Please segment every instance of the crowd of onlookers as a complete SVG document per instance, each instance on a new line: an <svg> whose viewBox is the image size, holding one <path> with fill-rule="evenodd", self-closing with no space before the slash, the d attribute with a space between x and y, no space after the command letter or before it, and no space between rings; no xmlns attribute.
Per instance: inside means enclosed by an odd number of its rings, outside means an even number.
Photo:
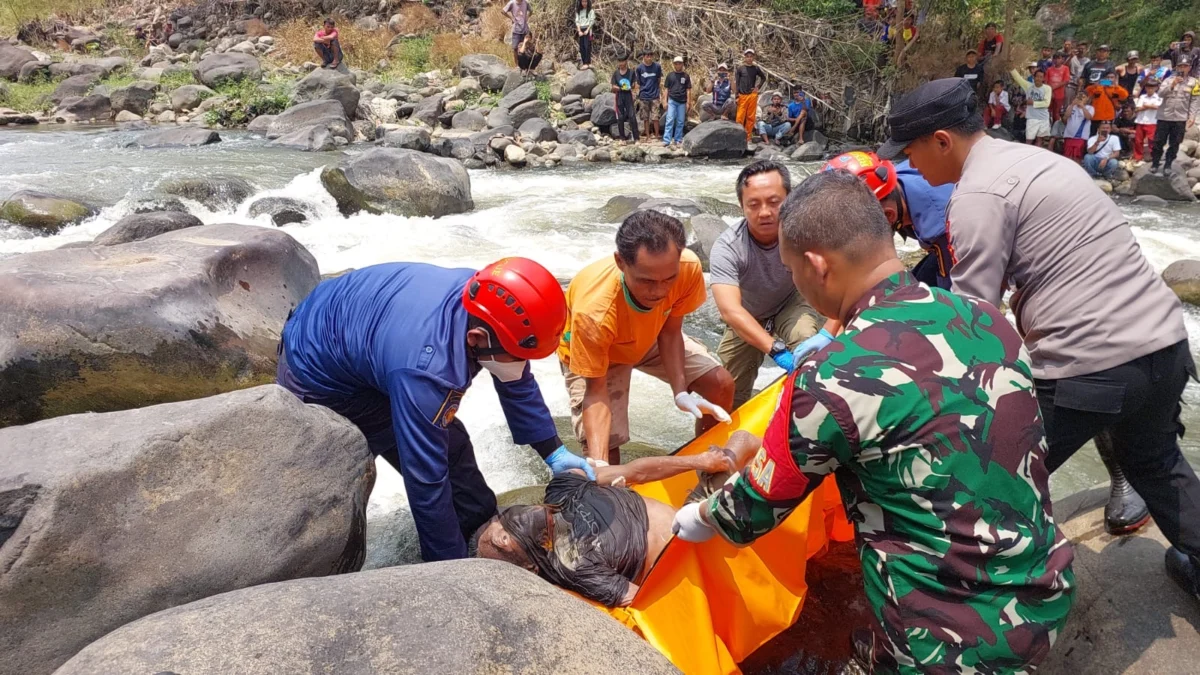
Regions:
<svg viewBox="0 0 1200 675"><path fill-rule="evenodd" d="M1131 159L1139 166L1149 160L1152 173L1170 171L1185 133L1200 117L1200 79L1194 77L1193 64L1200 56L1194 32L1189 31L1162 51L1153 52L1145 62L1137 51L1129 51L1121 64L1113 63L1110 46L1103 44L1090 51L1088 43L1065 41L1061 47L1043 46L1039 60L1030 62L1024 70L1014 68L1008 78L996 77L989 82L984 70L990 61L997 60L1004 50L1004 38L995 24L989 24L977 48L969 49L954 75L971 81L978 92L986 125L993 130L1005 129L1015 138L1050 149L1077 161L1094 177L1113 178L1123 159Z"/></svg>

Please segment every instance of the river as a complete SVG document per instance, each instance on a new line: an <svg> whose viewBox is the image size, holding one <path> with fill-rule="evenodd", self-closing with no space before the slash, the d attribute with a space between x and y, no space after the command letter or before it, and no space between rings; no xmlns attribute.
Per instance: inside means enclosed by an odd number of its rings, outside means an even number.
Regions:
<svg viewBox="0 0 1200 675"><path fill-rule="evenodd" d="M561 277L568 277L593 260L612 253L616 224L601 222L598 210L613 195L641 192L663 197L714 197L736 204L734 182L739 164L589 165L571 169L471 172L475 211L438 219L359 215L344 219L317 179L318 168L340 160L339 154L312 154L279 149L247 134L226 133L224 142L203 148L151 150L124 147L135 132L98 129L83 131L0 131L0 199L20 188L42 189L104 206L96 217L47 238L0 226L0 257L57 247L70 242L90 240L129 212L133 200L153 194L156 185L165 179L220 175L246 178L263 193L298 198L315 205L316 219L282 228L313 252L324 274L398 259L477 268L506 255L533 257ZM531 450L512 445L494 391L483 378L464 398L459 415L471 432L482 470L497 493L545 481L549 475ZM1174 260L1200 254L1200 206L1158 207L1122 206L1147 257L1159 272ZM392 468L379 461L380 475L369 508L369 568L417 558L401 481ZM637 373L631 395L630 416L634 440L665 448L675 448L691 436L692 421L675 410L668 387ZM1105 479L1103 467L1089 445L1051 477L1056 499ZM564 423L570 411L562 377L552 358L533 364L551 412ZM1194 466L1200 466L1200 387L1193 382L1186 391L1184 451ZM722 327L711 301L688 320L687 331L714 348ZM245 215L248 202L226 211L211 212L197 204L187 204L204 223L236 222L272 226L265 216L258 222ZM1189 306L1186 319L1194 354L1200 362L1200 311ZM764 385L782 372L774 367L764 367L758 381ZM820 165L794 166L795 174L806 174Z"/></svg>

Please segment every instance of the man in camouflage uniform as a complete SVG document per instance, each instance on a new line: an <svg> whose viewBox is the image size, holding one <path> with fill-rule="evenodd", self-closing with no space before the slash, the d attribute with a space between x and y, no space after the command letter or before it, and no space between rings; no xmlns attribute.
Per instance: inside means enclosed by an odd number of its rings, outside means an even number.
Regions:
<svg viewBox="0 0 1200 675"><path fill-rule="evenodd" d="M703 542L715 532L742 546L771 531L831 473L836 475L848 516L855 526L866 591L875 619L869 630L855 631L855 660L873 672L1002 673L1030 671L1045 658L1066 620L1073 596L1072 550L1052 519L1044 434L1027 355L1016 332L995 307L917 283L896 257L887 220L870 191L846 172L813 175L791 194L781 212L782 255L800 292L824 315L843 319L845 329L831 344L798 367L752 463L710 499L679 511L674 526L681 539Z"/></svg>

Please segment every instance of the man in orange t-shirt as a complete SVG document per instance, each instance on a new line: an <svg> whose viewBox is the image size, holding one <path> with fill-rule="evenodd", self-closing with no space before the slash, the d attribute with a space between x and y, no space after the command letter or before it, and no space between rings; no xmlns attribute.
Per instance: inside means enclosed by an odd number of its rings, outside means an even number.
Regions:
<svg viewBox="0 0 1200 675"><path fill-rule="evenodd" d="M1129 92L1117 84L1113 84L1111 80L1106 77L1097 84L1087 86L1086 91L1091 98L1094 109L1091 127L1091 135L1096 135L1099 129L1100 124L1104 122L1114 122L1117 113L1122 103L1129 97Z"/></svg>
<svg viewBox="0 0 1200 675"><path fill-rule="evenodd" d="M566 295L570 316L558 352L570 399L574 430L588 457L613 464L620 463L620 446L630 440L628 416L630 378L635 368L670 384L678 409L695 416L697 434L717 423L730 421L726 410L733 404L734 379L700 344L682 333L683 318L706 302L706 291L701 263L694 253L685 248L685 231L679 220L649 209L628 216L617 231L617 254L588 265L573 278Z"/></svg>

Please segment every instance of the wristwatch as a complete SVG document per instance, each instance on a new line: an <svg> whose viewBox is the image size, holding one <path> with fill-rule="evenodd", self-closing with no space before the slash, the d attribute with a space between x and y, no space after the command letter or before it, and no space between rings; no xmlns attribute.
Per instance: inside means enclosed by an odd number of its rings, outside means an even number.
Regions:
<svg viewBox="0 0 1200 675"><path fill-rule="evenodd" d="M787 350L787 345L781 340L777 339L772 343L772 347L768 353L769 356L773 357Z"/></svg>

